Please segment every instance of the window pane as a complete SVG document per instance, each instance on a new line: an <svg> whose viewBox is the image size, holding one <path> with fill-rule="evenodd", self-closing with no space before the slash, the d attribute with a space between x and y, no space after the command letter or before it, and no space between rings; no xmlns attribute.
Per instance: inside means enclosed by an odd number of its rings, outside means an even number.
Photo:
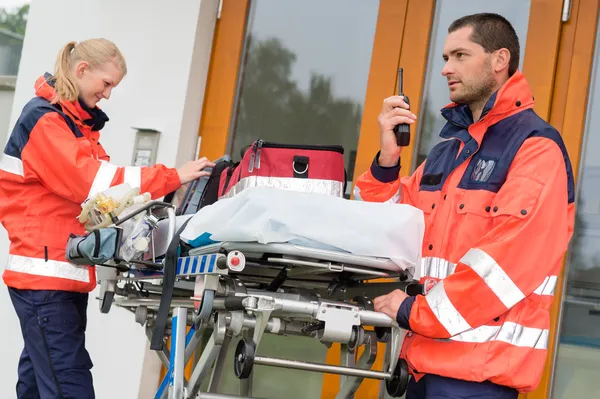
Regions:
<svg viewBox="0 0 600 399"><path fill-rule="evenodd" d="M591 92L582 158L580 164L581 172L577 184L579 195L576 207L576 219L569 257L569 270L562 315L557 361L554 378L553 399L580 397L600 397L600 328L600 159L596 150L600 150L600 63L598 59L600 42L597 38L597 45L593 79L590 88Z"/></svg>
<svg viewBox="0 0 600 399"><path fill-rule="evenodd" d="M243 148L259 138L271 141L293 144L338 144L344 146L348 180L352 180L355 159L379 5L379 0L305 0L301 1L253 0L251 6L240 83L238 90L238 103L230 148L233 159L238 159Z"/></svg>
<svg viewBox="0 0 600 399"><path fill-rule="evenodd" d="M522 67L523 57L529 19L530 0L463 0L459 1L453 0L438 0L433 32L431 38L430 52L422 108L421 122L419 126L419 138L417 154L414 161L413 170L423 162L432 148L441 141L439 134L446 121L441 115L440 110L446 105L450 103L447 80L440 74L445 63L442 57L443 48L448 28L453 21L463 16L481 12L491 12L500 14L511 22L520 40L520 67Z"/></svg>
<svg viewBox="0 0 600 399"><path fill-rule="evenodd" d="M353 179L355 160L379 7L379 0L313 0L293 1L271 0L252 0L247 29L233 124L230 134L229 152L234 160L239 159L241 150L258 138L287 144L338 144L344 147L348 181ZM280 368L258 366L253 369L252 396L268 398L317 398L321 396L323 374ZM313 338L264 334L258 349L259 355L319 363L325 363L328 348ZM233 374L232 362L235 343L230 348L223 374L223 383L219 393L238 394L240 382Z"/></svg>

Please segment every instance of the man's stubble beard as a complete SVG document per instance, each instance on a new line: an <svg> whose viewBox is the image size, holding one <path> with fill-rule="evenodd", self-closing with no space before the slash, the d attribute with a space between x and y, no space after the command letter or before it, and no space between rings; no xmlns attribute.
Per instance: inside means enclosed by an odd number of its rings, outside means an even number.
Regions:
<svg viewBox="0 0 600 399"><path fill-rule="evenodd" d="M491 64L488 62L481 76L477 77L467 84L463 81L461 81L463 92L453 96L451 94L451 100L458 104L465 104L470 106L483 103L487 101L493 92L496 82L491 70Z"/></svg>

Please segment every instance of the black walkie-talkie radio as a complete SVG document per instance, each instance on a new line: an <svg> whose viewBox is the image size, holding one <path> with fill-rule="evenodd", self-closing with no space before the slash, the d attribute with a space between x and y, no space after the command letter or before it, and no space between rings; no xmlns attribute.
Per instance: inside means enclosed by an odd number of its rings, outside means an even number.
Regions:
<svg viewBox="0 0 600 399"><path fill-rule="evenodd" d="M394 126L393 130L396 136L398 146L403 147L407 147L410 143L410 125L405 123ZM397 89L398 93L398 96L402 96L407 105L410 107L410 103L408 97L403 94L403 69L399 67L398 74L398 85Z"/></svg>

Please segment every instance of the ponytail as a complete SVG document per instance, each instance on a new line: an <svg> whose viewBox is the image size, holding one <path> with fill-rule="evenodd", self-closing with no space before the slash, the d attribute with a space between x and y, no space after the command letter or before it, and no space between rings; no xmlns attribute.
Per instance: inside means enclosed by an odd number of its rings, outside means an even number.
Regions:
<svg viewBox="0 0 600 399"><path fill-rule="evenodd" d="M79 61L85 61L89 64L90 68L95 68L106 62L113 62L115 66L120 69L124 76L127 72L127 67L124 57L114 43L108 40L100 38L86 40L78 44L73 41L66 44L59 53L55 65L54 75L51 79L55 81L54 86L56 93L53 103L63 100L68 101L76 101L79 95L79 89L72 74L72 69Z"/></svg>
<svg viewBox="0 0 600 399"><path fill-rule="evenodd" d="M63 99L67 101L73 101L77 99L79 94L78 88L73 79L70 68L71 64L71 54L77 43L73 41L66 44L60 52L56 60L54 76L53 77L55 81L54 87L58 97L52 101L56 103L59 99Z"/></svg>

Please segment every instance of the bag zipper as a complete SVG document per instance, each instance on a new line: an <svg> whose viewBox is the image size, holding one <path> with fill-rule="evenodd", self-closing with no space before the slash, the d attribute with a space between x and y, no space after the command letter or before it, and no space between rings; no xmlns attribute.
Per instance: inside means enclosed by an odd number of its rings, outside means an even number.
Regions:
<svg viewBox="0 0 600 399"><path fill-rule="evenodd" d="M314 150L318 150L331 151L338 152L344 154L344 149L342 146L336 145L320 146L322 145L311 145L305 144L301 145L289 144L283 144L264 141L259 139L254 143L253 147L255 151L260 148L284 148L291 149Z"/></svg>
<svg viewBox="0 0 600 399"><path fill-rule="evenodd" d="M312 150L333 151L342 154L345 152L342 146L334 146L304 145L284 144L269 142L259 139L254 142L252 148L252 152L250 155L250 160L249 165L248 172L251 172L255 169L260 169L261 152L262 148L282 148L291 149Z"/></svg>

